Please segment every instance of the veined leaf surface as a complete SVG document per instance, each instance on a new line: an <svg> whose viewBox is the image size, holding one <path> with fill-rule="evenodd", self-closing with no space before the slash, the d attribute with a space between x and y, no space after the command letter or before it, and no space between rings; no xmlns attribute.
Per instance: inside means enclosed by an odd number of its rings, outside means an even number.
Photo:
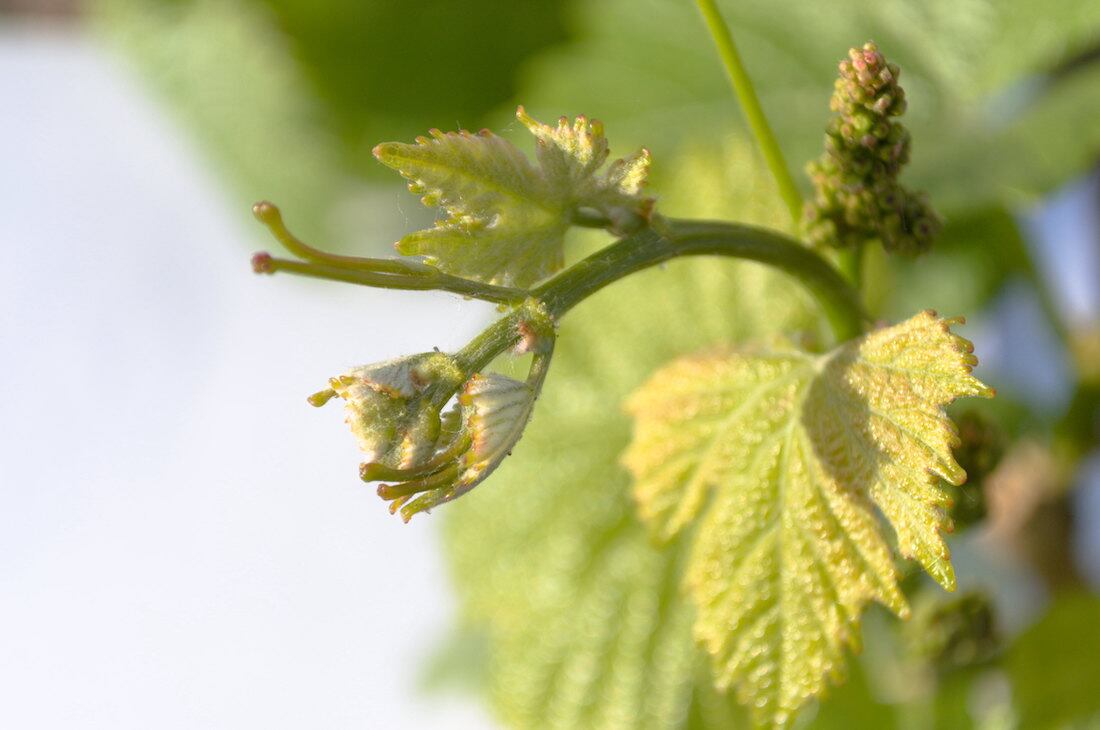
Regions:
<svg viewBox="0 0 1100 730"><path fill-rule="evenodd" d="M698 520L686 577L698 609L694 633L712 656L719 687L736 686L740 701L751 706L758 721L784 725L801 705L824 690L827 678L843 673L845 646L857 643L860 614L866 602L876 601L903 615L909 610L898 586L892 556L875 511L877 507L895 528L901 554L919 561L942 586L952 591L955 580L941 532L950 526L945 509L950 500L935 478L959 485L966 477L950 453L957 436L942 407L960 396L990 396L993 392L970 374L975 361L970 343L949 331L952 322L926 311L901 324L872 333L820 357L789 347L684 358L662 369L630 398L627 409L635 416L635 437L623 460L635 477L635 493L642 516L659 538L667 540Z"/></svg>

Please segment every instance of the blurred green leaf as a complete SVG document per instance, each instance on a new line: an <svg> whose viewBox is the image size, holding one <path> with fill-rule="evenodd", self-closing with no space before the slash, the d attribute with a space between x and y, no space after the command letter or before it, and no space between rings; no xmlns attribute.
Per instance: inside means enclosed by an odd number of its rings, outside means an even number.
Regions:
<svg viewBox="0 0 1100 730"><path fill-rule="evenodd" d="M259 0L272 10L305 74L328 111L338 134L346 142L354 167L372 175L380 169L369 156L369 149L382 140L410 139L429 127L477 129L485 124L486 112L516 97L515 69L528 57L567 38L561 2L502 2L498 0L419 0L413 4L405 0Z"/></svg>
<svg viewBox="0 0 1100 730"><path fill-rule="evenodd" d="M184 121L184 128L196 135L215 167L227 176L230 198L241 211L243 222L253 202L263 199L287 201L298 231L309 239L328 241L333 207L350 185L349 171L340 154L338 141L327 128L309 88L288 53L285 42L268 13L246 0L190 0L170 3L157 0L100 0L92 5L92 16L99 30L120 46L160 96L171 102Z"/></svg>
<svg viewBox="0 0 1100 730"><path fill-rule="evenodd" d="M458 3L434 0L413 5L397 0L313 2L309 0L93 0L88 13L99 32L115 44L183 121L182 129L195 136L215 168L224 175L232 204L245 212L258 199L282 202L299 235L331 248L377 248L392 243L408 225L395 187L378 194L363 186L364 179L387 177L385 169L370 156L370 148L381 140L411 138L431 125L479 127L486 112L513 95L515 70L524 58L565 37L560 6L554 3L502 3L492 0ZM426 223L431 217L415 208L409 215Z"/></svg>
<svg viewBox="0 0 1100 730"><path fill-rule="evenodd" d="M432 693L451 691L484 693L489 686L489 643L487 632L479 628L468 626L461 626L452 629L447 637L432 651L420 671L418 682L421 690Z"/></svg>
<svg viewBox="0 0 1100 730"><path fill-rule="evenodd" d="M883 317L891 321L901 318L920 308L932 308L948 316L978 311L1015 275L1032 278L1032 265L1016 219L1001 205L961 210L948 218L930 253L915 259L887 258L889 270L886 278L869 278L869 287L884 290L870 293L872 299L881 298L880 311Z"/></svg>
<svg viewBox="0 0 1100 730"><path fill-rule="evenodd" d="M1082 594L1070 594L1058 597L1039 621L1021 634L1009 650L1006 666L1012 681L1021 728L1063 728L1100 712L1100 597Z"/></svg>

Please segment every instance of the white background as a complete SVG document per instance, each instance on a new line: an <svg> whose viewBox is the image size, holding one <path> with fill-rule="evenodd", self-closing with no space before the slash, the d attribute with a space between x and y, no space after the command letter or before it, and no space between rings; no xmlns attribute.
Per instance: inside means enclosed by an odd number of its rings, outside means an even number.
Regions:
<svg viewBox="0 0 1100 730"><path fill-rule="evenodd" d="M415 686L423 660L447 629L454 609L431 516L404 526L357 476L358 457L337 403L315 412L303 399L347 366L438 346L456 348L475 331L486 310L444 295L386 293L250 273L248 249L270 246L246 210L232 210L182 133L146 98L139 84L103 50L73 32L9 27L0 32L0 630L0 728L484 728L490 721L469 699L423 697Z"/></svg>

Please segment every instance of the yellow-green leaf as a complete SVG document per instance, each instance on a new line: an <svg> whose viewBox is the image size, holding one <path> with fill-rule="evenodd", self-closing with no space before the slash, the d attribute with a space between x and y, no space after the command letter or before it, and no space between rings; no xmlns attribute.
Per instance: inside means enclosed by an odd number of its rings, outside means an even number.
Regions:
<svg viewBox="0 0 1100 730"><path fill-rule="evenodd" d="M681 359L659 371L627 401L635 420L635 434L623 460L635 478L635 494L642 516L659 538L667 539L699 520L686 577L698 610L694 634L712 656L718 686L736 687L739 699L752 707L758 721L784 725L802 704L825 689L827 678L843 675L845 647L857 643L859 617L866 602L876 601L903 615L909 610L897 584L894 563L876 511L881 511L894 527L901 554L919 561L945 588L954 589L954 576L941 532L950 526L944 509L949 501L936 476L958 485L966 476L950 454L957 436L942 407L959 396L993 394L970 373L975 362L969 342L950 332L951 321L926 311L901 324L878 331L819 357L788 346Z"/></svg>
<svg viewBox="0 0 1100 730"><path fill-rule="evenodd" d="M396 246L405 255L423 255L450 273L497 284L526 286L562 267L562 242L568 226L564 202L554 196L543 178L514 145L488 131L475 135L468 132L448 133L432 130L430 138L420 136L415 144L387 143L376 146L374 156L409 179L409 191L422 195L424 205L441 207L447 215L434 226L405 236Z"/></svg>
<svg viewBox="0 0 1100 730"><path fill-rule="evenodd" d="M606 217L613 232L626 232L650 216L653 200L641 197L650 159L645 150L624 160L618 160L599 173L609 154L601 124L579 116L572 124L564 116L555 129L535 121L520 107L516 115L536 136L538 163L535 167L513 144L486 130L477 133L430 131L430 137L418 137L415 144L386 143L376 146L374 156L409 180L409 191L421 195L426 206L442 208L445 215L433 227L406 235L396 246L405 255L422 255L449 273L497 284L527 287L563 267L563 238L578 209L589 208Z"/></svg>

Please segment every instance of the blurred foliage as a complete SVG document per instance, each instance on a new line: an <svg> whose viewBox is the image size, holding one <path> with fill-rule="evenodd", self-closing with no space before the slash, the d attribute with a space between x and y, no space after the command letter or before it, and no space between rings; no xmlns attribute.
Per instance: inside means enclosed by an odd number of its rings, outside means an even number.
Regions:
<svg viewBox="0 0 1100 730"><path fill-rule="evenodd" d="M1084 718L1100 719L1100 674L1097 670L1100 653L1100 599L1089 595L1069 594L1056 599L1044 616L1019 636L1010 649L1006 665L1012 681L1022 728L1064 728Z"/></svg>
<svg viewBox="0 0 1100 730"><path fill-rule="evenodd" d="M948 597L939 592L925 589L914 601L912 620L903 626L904 636L912 656L926 661L937 670L946 671L988 660L997 652L1000 640L995 627L994 611L989 598L984 592L972 591Z"/></svg>
<svg viewBox="0 0 1100 730"><path fill-rule="evenodd" d="M796 163L817 157L837 67L846 50L871 38L899 68L910 106L906 117L914 142L907 184L927 190L944 213L1028 192L1046 190L1085 170L1100 142L1100 128L1088 122L1100 113L1100 64L1086 65L1061 76L1049 72L1100 41L1100 5L1091 0L932 0L915 4L906 0L852 0L825 4L768 0L742 0L722 5L788 159ZM538 112L585 109L598 114L629 144L650 144L658 161L670 159L669 151L686 141L717 133L741 121L693 3L676 0L608 0L573 5L577 42L542 55L527 73L525 102Z"/></svg>
<svg viewBox="0 0 1100 730"><path fill-rule="evenodd" d="M403 207L401 185L373 188L372 144L391 139L406 141L432 127L517 129L510 114L519 100L537 116L584 113L601 118L613 132L617 155L643 144L654 152L654 189L663 213L788 225L759 158L731 129L743 123L703 26L689 0L521 1L95 0L90 14L174 107L228 178L230 197L240 209L260 197L285 202L291 222L307 239L372 246L390 242L429 216ZM637 275L594 297L563 323L555 364L527 436L492 480L441 515L468 632L439 654L425 681L437 687L460 675L486 679L494 706L505 723L521 727L741 727L746 717L730 698L717 695L690 634L692 607L680 591L683 545L658 551L639 524L619 458L630 434L620 401L672 357L787 330L813 344L820 337L803 291L752 263L681 261ZM947 222L931 254L914 261L893 261L872 250L867 257L868 302L876 315L893 322L930 306L946 314L977 314L1013 279L1031 283L1055 328L1059 321L1017 223L1021 206L1085 170L1100 151L1100 89L1100 4L1093 0L848 0L821 4L784 0L730 0L722 6L789 160L796 165L818 155L837 63L848 48L873 38L902 71L914 148L905 184L928 191ZM1014 642L993 669L968 667L939 677L889 622L868 628L863 656L851 665L849 680L796 724L816 728L1096 727L1100 719L1100 605L1094 597L1065 596ZM1096 386L1080 384L1069 414L1054 426L1068 479L1076 460L1096 445ZM1010 441L1045 424L1020 403L1001 397L980 412L996 421ZM975 624L952 614L934 622L942 654ZM1028 538L1052 555L1066 551L1065 525ZM605 241L584 234L566 252L571 259Z"/></svg>
<svg viewBox="0 0 1100 730"><path fill-rule="evenodd" d="M225 174L234 202L246 213L253 202L266 198L293 201L295 225L308 238L324 240L329 232L327 219L333 205L349 188L349 168L333 135L290 53L285 41L263 9L243 0L99 0L93 7L93 18L99 29L125 50L158 93L170 100L189 128L195 131L217 169Z"/></svg>
<svg viewBox="0 0 1100 730"><path fill-rule="evenodd" d="M305 238L347 249L349 243L378 247L393 242L407 223L392 195L373 193L362 181L388 175L369 153L383 139L408 139L434 126L479 128L488 112L513 96L515 70L526 57L565 37L560 4L530 1L507 3L490 0L420 2L329 0L93 0L89 13L98 30L124 50L159 94L169 101L227 179L233 202L243 210L259 199L282 201L297 231ZM429 221L431 215L412 207L413 219Z"/></svg>
<svg viewBox="0 0 1100 730"><path fill-rule="evenodd" d="M487 112L500 104L509 104L516 94L515 68L544 48L567 39L561 2L478 0L381 0L261 0L274 14L293 51L351 155L352 164L367 175L381 171L368 152L378 141L407 140L425 132L426 126L477 129L485 125Z"/></svg>

